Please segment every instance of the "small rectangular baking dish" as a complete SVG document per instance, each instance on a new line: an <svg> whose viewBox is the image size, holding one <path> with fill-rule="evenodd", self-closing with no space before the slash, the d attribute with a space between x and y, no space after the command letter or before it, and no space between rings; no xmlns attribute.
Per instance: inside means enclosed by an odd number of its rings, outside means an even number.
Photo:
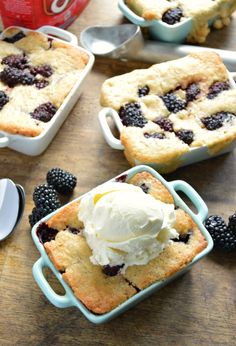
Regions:
<svg viewBox="0 0 236 346"><path fill-rule="evenodd" d="M193 18L187 18L180 22L173 25L169 25L161 20L156 20L148 21L134 13L130 8L126 5L125 0L119 0L119 5L118 3L119 8L126 18L130 20L133 23L142 27L148 27L149 32L152 39L158 40L175 43L179 43L184 41L187 37L191 31L193 26ZM210 27L217 18L211 18L208 23ZM227 8L229 6L226 2L223 6Z"/></svg>
<svg viewBox="0 0 236 346"><path fill-rule="evenodd" d="M36 30L37 31L47 36L48 38L53 37L54 40L64 41L81 51L86 53L89 58L88 62L74 86L64 100L62 104L48 124L47 128L38 136L34 137L27 137L27 136L11 134L4 131L0 131L0 148L8 147L12 149L27 155L34 156L41 154L47 147L50 143L65 120L78 99L82 91L83 83L88 74L92 68L94 61L94 56L88 51L81 47L77 47L78 43L77 37L73 34L65 30L51 26L43 26ZM10 27L13 28L18 28L24 32L33 31L22 27ZM1 40L4 36L4 30L0 37Z"/></svg>
<svg viewBox="0 0 236 346"><path fill-rule="evenodd" d="M149 163L140 161L135 159L134 161L135 165L140 165L144 164L152 167L158 171L158 172L163 174L172 172L178 168L192 164L201 161L215 157L229 152L233 150L236 146L236 139L233 141L222 150L218 152L213 154L209 151L207 146L203 146L194 148L190 148L190 151L184 154L180 157L178 161L178 165L171 166L171 162L167 165L159 164L151 162ZM123 125L117 112L117 111L111 108L104 108L99 112L98 117L101 129L104 137L108 145L113 148L119 150L123 150L125 149L120 140L114 136L111 130L109 123L109 118L113 120L113 121L120 134L121 133ZM232 89L236 89L236 84L230 72L228 72L230 86Z"/></svg>
<svg viewBox="0 0 236 346"><path fill-rule="evenodd" d="M211 237L205 228L203 222L207 216L208 212L208 209L205 203L199 195L190 185L183 181L179 180L168 182L152 168L143 165L143 166L134 167L120 174L119 176L125 176L127 181L132 178L135 174L146 171L150 173L164 184L174 198L175 204L185 210L192 218L204 236L207 242L207 247L194 258L191 262L178 272L165 280L156 282L143 290L139 292L111 311L102 315L97 315L88 310L75 296L72 290L63 279L61 274L55 267L49 258L44 248L37 235L37 228L40 222L45 222L58 212L58 210L50 214L37 223L32 230L32 238L41 256L35 263L33 266L33 275L37 283L49 301L55 306L60 308L73 307L77 307L84 315L88 320L95 324L105 323L119 315L160 289L171 281L188 271L193 265L209 253L213 247L213 242ZM65 290L65 295L58 295L52 288L43 274L43 268L49 267ZM180 197L177 192L182 191L194 205L197 211L196 215ZM115 181L118 176L110 180L111 181ZM78 201L82 196L74 201Z"/></svg>

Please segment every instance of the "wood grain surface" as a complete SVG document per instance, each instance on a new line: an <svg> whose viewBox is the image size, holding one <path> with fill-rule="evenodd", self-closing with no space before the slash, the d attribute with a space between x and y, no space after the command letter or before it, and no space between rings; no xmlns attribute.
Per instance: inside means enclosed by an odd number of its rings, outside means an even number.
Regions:
<svg viewBox="0 0 236 346"><path fill-rule="evenodd" d="M32 241L28 219L33 206L32 193L35 186L45 182L46 172L53 167L61 167L73 172L78 178L78 185L73 195L76 197L130 167L121 152L109 148L102 137L97 118L99 108L99 95L101 84L106 78L148 65L143 63L118 61L99 58L96 62L92 72L87 79L83 94L66 121L45 153L37 157L29 157L7 149L0 149L0 178L7 177L24 186L26 193L26 208L21 224L12 236L0 244L0 345L142 345L236 345L235 331L236 327L235 301L236 293L236 255L214 251L194 267L191 271L116 319L104 325L94 326L75 308L59 309L49 303L32 278L32 265L40 256ZM223 156L183 168L165 177L169 180L182 179L193 185L207 203L211 214L216 213L226 218L236 210L236 151ZM117 1L105 0L91 0L89 5L68 30L78 35L85 26L101 24L111 25L122 22L123 18L117 7ZM222 31L215 31L210 34L206 45L236 51L236 16L230 26ZM46 275L56 290L61 290L49 271Z"/></svg>

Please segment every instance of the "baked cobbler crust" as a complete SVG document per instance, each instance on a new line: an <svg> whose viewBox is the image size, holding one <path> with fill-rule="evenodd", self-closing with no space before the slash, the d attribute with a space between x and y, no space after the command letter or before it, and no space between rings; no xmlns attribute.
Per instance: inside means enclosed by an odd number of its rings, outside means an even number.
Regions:
<svg viewBox="0 0 236 346"><path fill-rule="evenodd" d="M45 35L38 32L30 31L24 34L24 36L15 42L11 43L3 40L13 37L19 33L19 29L13 28L4 31L4 36L0 43L0 92L3 92L9 100L2 108L0 105L0 130L10 133L33 137L40 135L47 126L50 119L36 118L31 115L40 105L49 104L58 109L78 79L88 62L88 55L80 50L62 42L57 41L53 39L48 39ZM13 82L13 85L9 84L6 78L1 77L2 73L8 69L8 75L14 72L15 74L20 73L28 74L32 80ZM15 69L15 66L7 65L3 59L12 55L17 56L22 56L27 59L27 63L25 67ZM46 66L50 66L52 73L45 76L36 73L32 76L32 67ZM8 78L12 78L11 74Z"/></svg>
<svg viewBox="0 0 236 346"><path fill-rule="evenodd" d="M78 221L78 214L79 202L76 201L63 208L46 222L47 226L58 231L55 237L55 239L44 243L45 250L57 269L61 272L64 280L69 284L77 298L91 311L98 314L102 314L110 311L144 288L159 280L163 280L177 272L190 262L200 252L207 246L207 242L196 225L188 214L183 209L175 209L176 219L175 227L182 240L177 241L173 241L163 250L159 256L152 260L146 265L128 267L124 274L119 274L115 276L110 276L104 273L102 266L95 265L89 260L92 253L85 239L82 234L83 228L82 222ZM156 198L166 203L173 203L173 198L167 188L157 179L147 172L143 172L135 175L127 182L139 186Z"/></svg>

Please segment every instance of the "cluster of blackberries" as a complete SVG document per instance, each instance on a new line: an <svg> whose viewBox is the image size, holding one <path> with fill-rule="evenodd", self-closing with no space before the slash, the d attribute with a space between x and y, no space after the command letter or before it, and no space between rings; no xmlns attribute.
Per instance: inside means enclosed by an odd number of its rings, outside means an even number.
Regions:
<svg viewBox="0 0 236 346"><path fill-rule="evenodd" d="M72 174L59 168L54 168L47 172L46 180L48 184L44 184L37 186L34 190L33 195L33 199L35 206L29 216L29 222L32 227L40 220L47 215L62 206L58 194L69 195L73 191L75 187L77 182L77 178Z"/></svg>
<svg viewBox="0 0 236 346"><path fill-rule="evenodd" d="M229 217L228 224L229 225L227 225L222 217L217 215L213 215L207 218L205 222L205 226L211 235L213 240L216 247L221 248L225 250L231 250L236 249L236 213L233 214L233 215Z"/></svg>

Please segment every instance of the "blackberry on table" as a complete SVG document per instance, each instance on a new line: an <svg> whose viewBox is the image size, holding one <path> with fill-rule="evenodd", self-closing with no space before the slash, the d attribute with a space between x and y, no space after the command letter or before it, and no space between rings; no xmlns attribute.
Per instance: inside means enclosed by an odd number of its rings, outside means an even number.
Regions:
<svg viewBox="0 0 236 346"><path fill-rule="evenodd" d="M64 194L71 194L75 187L77 182L77 178L72 174L59 168L52 168L47 174L47 181L49 185L53 186L55 190L59 193Z"/></svg>
<svg viewBox="0 0 236 346"><path fill-rule="evenodd" d="M175 131L173 129L173 125L172 121L168 118L162 117L159 118L154 121L154 122L160 126L160 128L164 130L165 131L171 132Z"/></svg>
<svg viewBox="0 0 236 346"><path fill-rule="evenodd" d="M177 8L167 10L163 15L162 17L162 21L170 25L173 25L179 22L180 22L182 15L183 17L183 13L182 9L177 7Z"/></svg>
<svg viewBox="0 0 236 346"><path fill-rule="evenodd" d="M56 190L52 187L45 184L43 184L36 187L33 193L33 200L37 208L39 208L44 209L48 211L48 213L55 210L61 206Z"/></svg>
<svg viewBox="0 0 236 346"><path fill-rule="evenodd" d="M119 111L119 115L123 125L126 126L144 127L147 122L147 120L145 119L143 114L141 108L140 104L136 102L132 103L128 103L121 107Z"/></svg>
<svg viewBox="0 0 236 346"><path fill-rule="evenodd" d="M235 115L234 113L226 112L219 112L212 115L201 119L202 122L209 131L215 130L223 126L224 122L229 122Z"/></svg>
<svg viewBox="0 0 236 346"><path fill-rule="evenodd" d="M143 87L141 89L141 86L138 90L138 95L139 97L143 97L149 94L150 89L147 85Z"/></svg>
<svg viewBox="0 0 236 346"><path fill-rule="evenodd" d="M9 43L14 43L25 37L25 34L21 31L18 32L18 33L10 37L6 37L2 40Z"/></svg>
<svg viewBox="0 0 236 346"><path fill-rule="evenodd" d="M234 232L228 227L222 217L217 215L213 215L209 217L208 217L206 221L205 222L205 226L211 235L213 240L216 247L221 248L225 250L232 250L236 248L236 236Z"/></svg>
<svg viewBox="0 0 236 346"><path fill-rule="evenodd" d="M30 113L31 117L37 120L39 120L43 122L47 122L50 121L55 114L57 110L57 109L51 102L47 102L47 103L42 104L34 109L34 111Z"/></svg>
<svg viewBox="0 0 236 346"><path fill-rule="evenodd" d="M177 97L174 93L167 93L166 95L162 96L160 96L169 112L176 113L182 110L186 107L186 102Z"/></svg>
<svg viewBox="0 0 236 346"><path fill-rule="evenodd" d="M207 97L208 99L212 99L216 97L216 96L223 91L231 89L230 88L230 86L228 82L217 82L213 84L209 89L209 91Z"/></svg>
<svg viewBox="0 0 236 346"><path fill-rule="evenodd" d="M39 220L40 220L47 215L46 211L43 210L35 207L32 209L31 215L30 213L29 218L29 222L32 228Z"/></svg>
<svg viewBox="0 0 236 346"><path fill-rule="evenodd" d="M236 238L236 213L235 213L229 217L228 228L235 236Z"/></svg>
<svg viewBox="0 0 236 346"><path fill-rule="evenodd" d="M1 64L4 64L9 66L10 67L14 67L22 70L28 67L28 61L27 57L23 54L13 54L15 55L10 55L3 58L1 62Z"/></svg>
<svg viewBox="0 0 236 346"><path fill-rule="evenodd" d="M192 101L195 100L201 91L199 85L195 83L193 83L189 85L186 90L186 99L187 103Z"/></svg>
<svg viewBox="0 0 236 346"><path fill-rule="evenodd" d="M193 131L189 130L187 130L183 129L183 130L176 131L175 133L178 138L184 142L189 145L193 142L194 138L194 136Z"/></svg>
<svg viewBox="0 0 236 346"><path fill-rule="evenodd" d="M4 105L8 103L9 102L9 98L4 91L0 91L0 111L4 106Z"/></svg>

